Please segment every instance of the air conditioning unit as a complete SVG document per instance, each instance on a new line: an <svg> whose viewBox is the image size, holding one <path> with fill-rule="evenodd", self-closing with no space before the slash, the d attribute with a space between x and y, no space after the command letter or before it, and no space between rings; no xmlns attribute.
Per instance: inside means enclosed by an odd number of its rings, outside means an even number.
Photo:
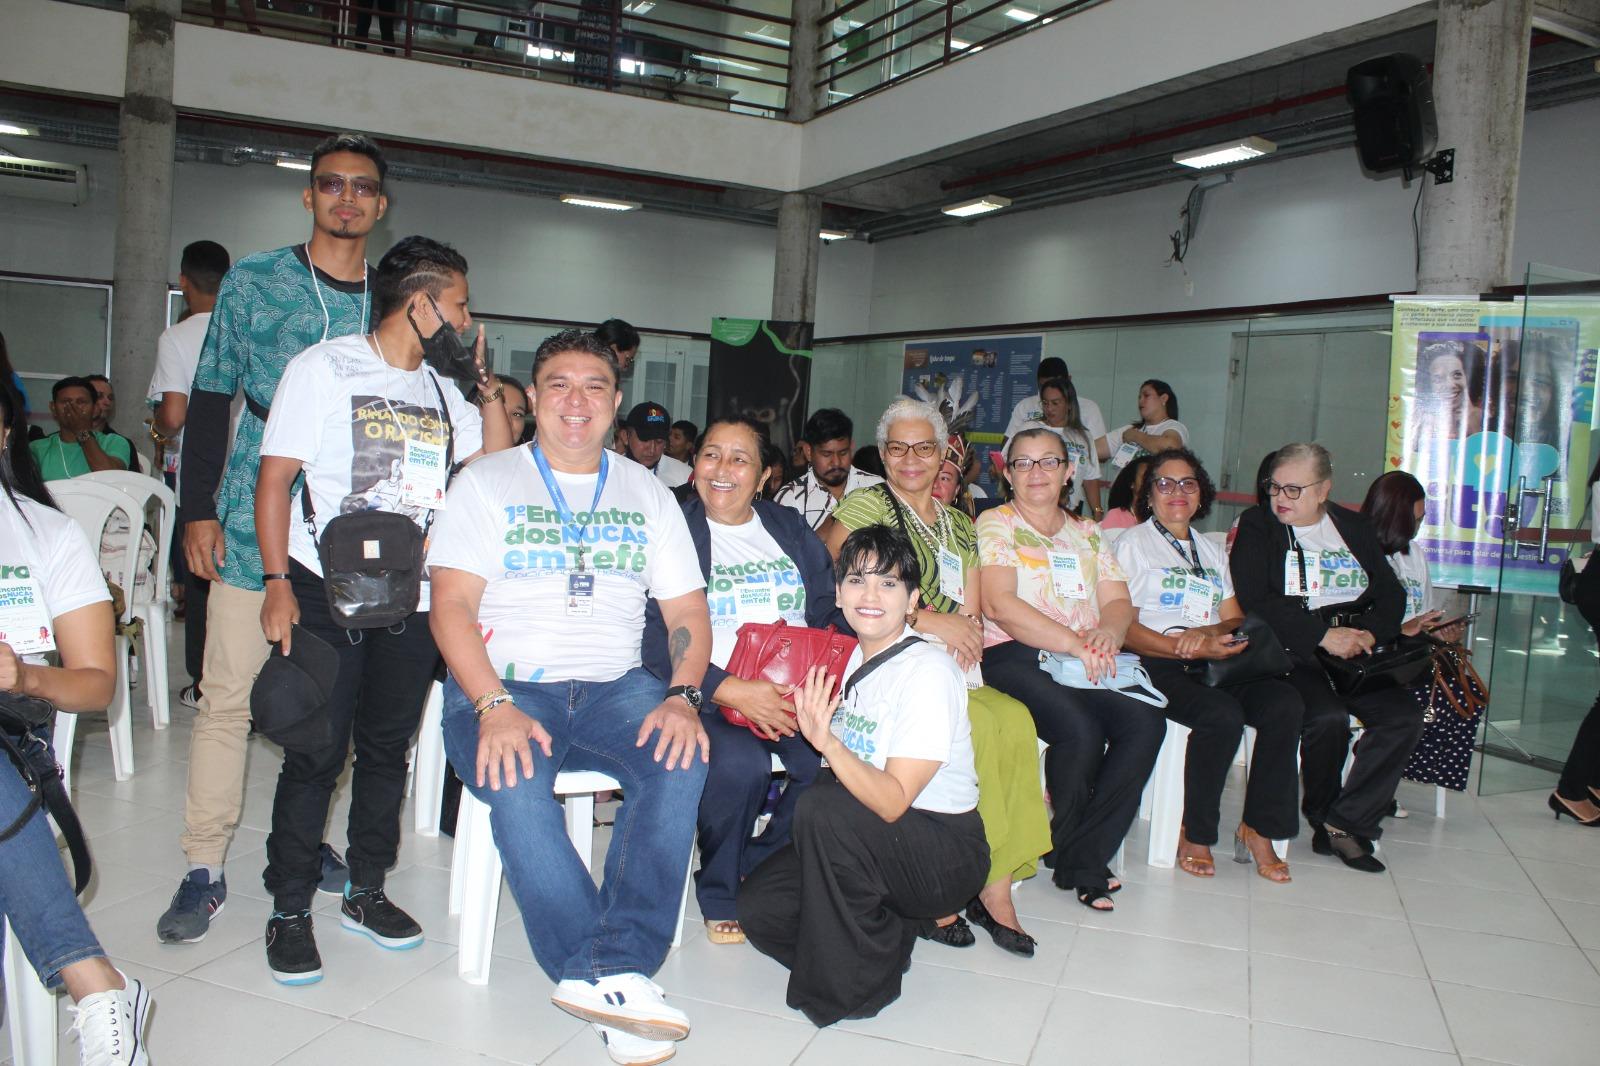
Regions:
<svg viewBox="0 0 1600 1066"><path fill-rule="evenodd" d="M0 196L5 196L80 205L89 197L87 166L80 164L70 164L0 155Z"/></svg>

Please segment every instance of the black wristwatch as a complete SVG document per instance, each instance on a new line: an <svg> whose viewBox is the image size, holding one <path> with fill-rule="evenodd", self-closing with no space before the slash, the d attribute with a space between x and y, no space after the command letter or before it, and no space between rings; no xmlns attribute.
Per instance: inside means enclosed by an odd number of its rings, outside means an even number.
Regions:
<svg viewBox="0 0 1600 1066"><path fill-rule="evenodd" d="M665 693L666 697L680 696L694 711L699 711L703 703L703 695L700 689L692 685L677 685L669 688Z"/></svg>

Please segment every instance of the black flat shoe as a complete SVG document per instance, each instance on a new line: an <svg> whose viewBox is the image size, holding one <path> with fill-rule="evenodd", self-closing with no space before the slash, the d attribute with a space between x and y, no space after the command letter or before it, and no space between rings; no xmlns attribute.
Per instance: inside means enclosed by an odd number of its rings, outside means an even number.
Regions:
<svg viewBox="0 0 1600 1066"><path fill-rule="evenodd" d="M1558 793L1552 792L1548 798L1548 805L1554 813L1557 821L1564 815L1584 826L1591 827L1600 827L1600 817L1587 820L1581 818L1567 806L1567 802L1560 797Z"/></svg>
<svg viewBox="0 0 1600 1066"><path fill-rule="evenodd" d="M952 923L944 926L936 926L929 932L921 934L923 938L949 947L962 948L973 946L977 940L966 920L958 915Z"/></svg>
<svg viewBox="0 0 1600 1066"><path fill-rule="evenodd" d="M1035 952L1036 940L1028 934L1005 925L994 918L980 899L974 899L967 907L966 916L971 923L985 929L990 935L996 945L1008 952L1023 957L1032 958Z"/></svg>
<svg viewBox="0 0 1600 1066"><path fill-rule="evenodd" d="M1327 831L1324 826L1313 824L1312 829L1312 849L1315 854L1326 856L1334 856L1334 851Z"/></svg>
<svg viewBox="0 0 1600 1066"><path fill-rule="evenodd" d="M1386 866L1370 850L1370 843L1358 836L1335 830L1330 830L1328 836L1333 855L1350 868L1363 872L1380 873L1386 871Z"/></svg>

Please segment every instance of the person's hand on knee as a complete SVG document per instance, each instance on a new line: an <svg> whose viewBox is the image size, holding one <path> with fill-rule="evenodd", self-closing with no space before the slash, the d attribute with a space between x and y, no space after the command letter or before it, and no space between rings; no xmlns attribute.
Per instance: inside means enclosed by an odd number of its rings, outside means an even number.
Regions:
<svg viewBox="0 0 1600 1066"><path fill-rule="evenodd" d="M476 780L478 787L488 787L493 791L515 787L518 781L517 770L520 762L522 778L531 780L535 773L531 743L536 743L547 758L551 755L551 738L538 721L525 713L512 702L494 705L479 717L479 741L476 765Z"/></svg>

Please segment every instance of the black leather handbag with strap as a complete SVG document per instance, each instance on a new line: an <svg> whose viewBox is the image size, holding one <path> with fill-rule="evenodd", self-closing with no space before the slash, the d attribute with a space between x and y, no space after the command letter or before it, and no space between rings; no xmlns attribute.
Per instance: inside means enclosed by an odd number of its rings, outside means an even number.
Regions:
<svg viewBox="0 0 1600 1066"><path fill-rule="evenodd" d="M91 878L92 862L83 830L65 789L62 771L46 738L57 711L47 700L0 691L0 747L18 771L30 793L29 803L9 825L0 827L0 843L13 838L42 807L48 811L65 839L73 862L75 894L81 894Z"/></svg>
<svg viewBox="0 0 1600 1066"><path fill-rule="evenodd" d="M1249 640L1246 649L1238 654L1225 659L1191 661L1185 667L1191 678L1211 687L1222 687L1287 676L1293 670L1293 663L1277 635L1266 621L1258 616L1247 614L1237 629Z"/></svg>

